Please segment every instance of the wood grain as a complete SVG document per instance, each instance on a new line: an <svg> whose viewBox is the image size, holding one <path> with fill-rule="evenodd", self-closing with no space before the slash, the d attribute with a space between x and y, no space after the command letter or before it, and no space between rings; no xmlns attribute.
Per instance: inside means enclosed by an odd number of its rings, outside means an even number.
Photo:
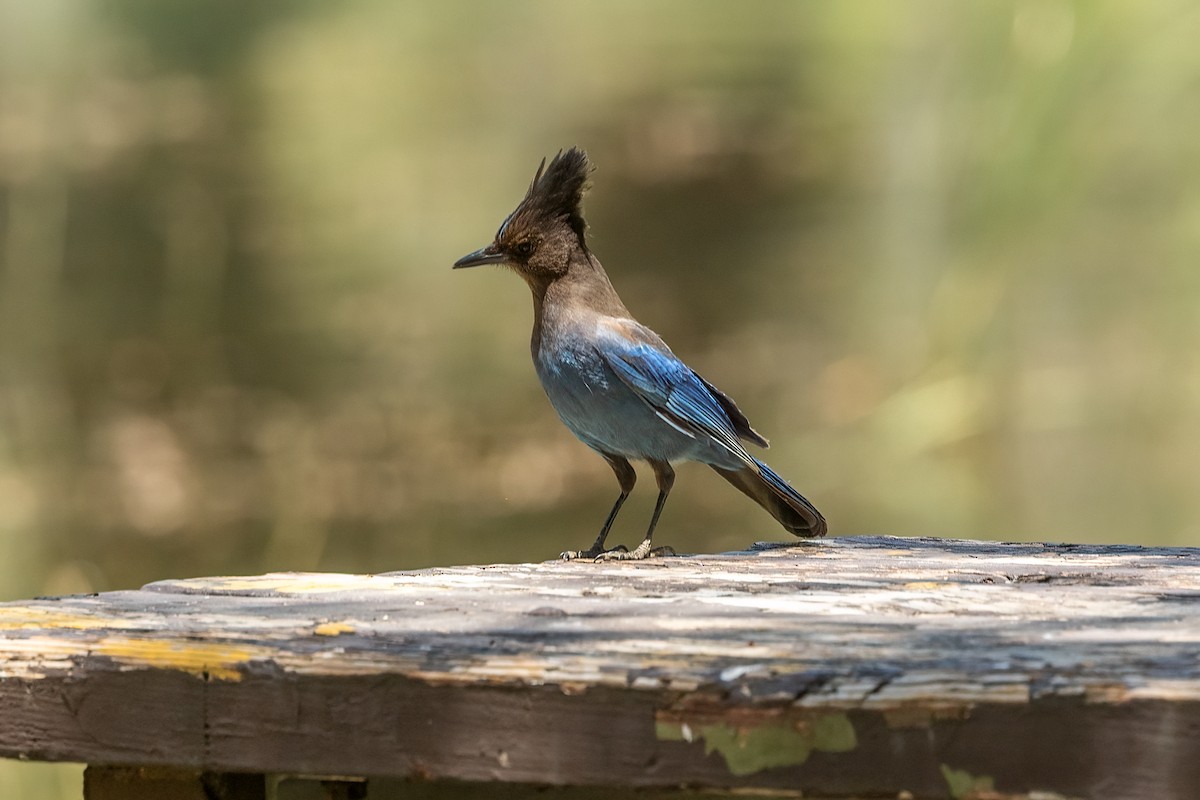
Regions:
<svg viewBox="0 0 1200 800"><path fill-rule="evenodd" d="M1196 549L999 543L954 540L849 537L727 554L608 564L552 563L464 567L373 575L286 574L157 582L141 590L0 604L0 754L12 757L230 772L433 778L549 784L642 787L697 786L884 797L978 797L1049 792L1072 797L1192 797L1200 779L1200 556Z"/></svg>

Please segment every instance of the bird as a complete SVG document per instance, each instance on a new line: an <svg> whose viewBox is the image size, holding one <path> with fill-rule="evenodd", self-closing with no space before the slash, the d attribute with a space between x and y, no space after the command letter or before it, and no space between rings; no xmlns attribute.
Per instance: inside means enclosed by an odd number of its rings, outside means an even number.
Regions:
<svg viewBox="0 0 1200 800"><path fill-rule="evenodd" d="M802 538L826 535L828 522L812 503L746 449L745 442L767 448L769 442L752 427L734 401L678 358L657 333L633 319L587 241L582 201L590 185L591 164L585 151L574 146L541 163L523 199L503 221L491 243L455 261L454 270L495 264L506 267L524 279L532 292L534 311L531 351L537 377L565 427L610 465L621 491L590 548L561 552L562 560L636 560L674 554L673 548L653 546L653 535L676 475L671 463L691 461L704 463L771 514L786 530ZM647 461L655 478L659 494L643 541L631 551L622 545L605 549L606 540L620 509L633 490L637 476L631 461Z"/></svg>

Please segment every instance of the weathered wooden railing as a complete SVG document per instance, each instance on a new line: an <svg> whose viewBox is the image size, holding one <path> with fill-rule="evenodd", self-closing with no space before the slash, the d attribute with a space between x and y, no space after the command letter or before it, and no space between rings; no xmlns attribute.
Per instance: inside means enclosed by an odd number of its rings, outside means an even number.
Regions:
<svg viewBox="0 0 1200 800"><path fill-rule="evenodd" d="M326 797L399 797L398 780L498 782L621 789L690 787L804 797L1198 797L1200 781L1200 550L852 537L732 553L624 563L549 563L450 568L378 575L288 574L155 582L141 590L0 604L0 756L87 762L86 798L283 798L279 775L323 778Z"/></svg>

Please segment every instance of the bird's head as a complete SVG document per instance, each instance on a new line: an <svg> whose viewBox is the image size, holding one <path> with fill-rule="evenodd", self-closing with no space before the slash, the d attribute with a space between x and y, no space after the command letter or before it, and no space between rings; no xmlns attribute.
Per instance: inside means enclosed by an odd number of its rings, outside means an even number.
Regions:
<svg viewBox="0 0 1200 800"><path fill-rule="evenodd" d="M507 265L530 281L548 281L567 272L573 258L587 255L585 236L586 223L582 215L581 204L591 169L586 153L575 146L564 152L560 151L548 164L543 160L523 200L501 225L492 243L459 259L454 265L455 269L491 264Z"/></svg>

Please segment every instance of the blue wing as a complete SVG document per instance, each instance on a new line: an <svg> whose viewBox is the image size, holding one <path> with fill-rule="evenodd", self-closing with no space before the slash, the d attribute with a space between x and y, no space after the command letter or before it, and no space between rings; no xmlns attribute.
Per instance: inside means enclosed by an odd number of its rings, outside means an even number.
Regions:
<svg viewBox="0 0 1200 800"><path fill-rule="evenodd" d="M672 354L645 343L629 343L618 348L608 347L597 349L601 356L621 380L628 386L667 423L695 439L715 442L740 460L748 462L752 460L740 442L737 428L720 401L709 388L707 383Z"/></svg>

